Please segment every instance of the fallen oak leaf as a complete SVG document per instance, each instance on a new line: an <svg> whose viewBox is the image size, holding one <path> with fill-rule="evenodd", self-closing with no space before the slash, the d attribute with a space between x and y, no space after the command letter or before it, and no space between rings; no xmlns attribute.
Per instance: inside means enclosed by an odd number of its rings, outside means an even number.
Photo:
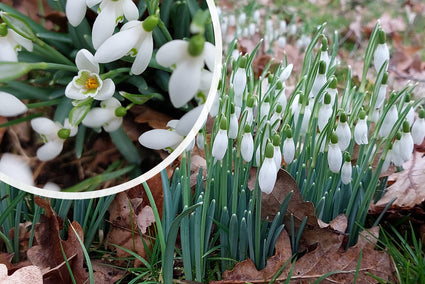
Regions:
<svg viewBox="0 0 425 284"><path fill-rule="evenodd" d="M15 271L12 275L8 276L8 270L5 264L0 264L0 283L7 284L12 284L16 283L23 284L43 284L43 275L41 271L37 266L33 265L23 267Z"/></svg>

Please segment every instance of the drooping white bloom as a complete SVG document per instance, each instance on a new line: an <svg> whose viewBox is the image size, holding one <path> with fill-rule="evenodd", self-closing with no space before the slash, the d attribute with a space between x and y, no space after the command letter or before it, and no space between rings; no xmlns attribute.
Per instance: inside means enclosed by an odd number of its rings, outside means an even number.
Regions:
<svg viewBox="0 0 425 284"><path fill-rule="evenodd" d="M91 7L99 3L102 1L99 7L99 13L93 25L92 34L92 40L94 48L98 49L101 44L113 34L115 28L118 24L122 22L124 17L129 21L133 21L138 19L139 15L138 8L132 0L87 0L88 7Z"/></svg>
<svg viewBox="0 0 425 284"><path fill-rule="evenodd" d="M354 132L354 138L355 142L359 145L366 144L368 144L368 133L367 118L363 110L363 114L362 111L359 116L359 119L355 127Z"/></svg>
<svg viewBox="0 0 425 284"><path fill-rule="evenodd" d="M373 110L372 115L371 121L375 123L377 123L381 115L382 110L381 109L377 109L377 108Z"/></svg>
<svg viewBox="0 0 425 284"><path fill-rule="evenodd" d="M107 39L98 47L94 57L97 62L102 63L108 63L119 59L128 54L129 54L135 58L131 68L131 73L137 75L138 75L145 71L151 59L153 50L153 43L152 30L156 27L158 20L157 16L150 16L143 22L134 20L124 24L120 31Z"/></svg>
<svg viewBox="0 0 425 284"><path fill-rule="evenodd" d="M324 99L324 104L321 105L319 110L318 119L318 127L320 132L322 132L325 127L328 123L330 118L331 117L333 112L331 102L331 95L328 93L326 93Z"/></svg>
<svg viewBox="0 0 425 284"><path fill-rule="evenodd" d="M412 136L410 132L410 127L409 123L406 119L403 123L403 132L400 141L400 145L402 145L399 149L399 153L403 161L408 161L410 158L412 154L414 148L414 144Z"/></svg>
<svg viewBox="0 0 425 284"><path fill-rule="evenodd" d="M311 117L311 110L309 105L306 105L305 108L305 110L303 118L301 125L300 132L302 134L306 134L308 129L309 122Z"/></svg>
<svg viewBox="0 0 425 284"><path fill-rule="evenodd" d="M139 143L145 147L156 150L160 150L163 149L171 152L173 150L178 147L178 146L190 132L197 120L203 108L203 105L201 105L188 112L184 115L178 120L172 120L168 122L167 127L170 127L170 129L155 129L148 131L144 132L138 139Z"/></svg>
<svg viewBox="0 0 425 284"><path fill-rule="evenodd" d="M51 182L47 182L44 186L43 189L49 190L52 191L60 192L61 190L60 186L55 183Z"/></svg>
<svg viewBox="0 0 425 284"><path fill-rule="evenodd" d="M341 150L341 151L345 151L348 147L351 141L351 131L347 121L345 113L341 114L340 119L337 125L335 132L338 137L338 144Z"/></svg>
<svg viewBox="0 0 425 284"><path fill-rule="evenodd" d="M268 98L266 98L262 103L260 109L260 119L264 118L262 117L267 117L270 111L270 104Z"/></svg>
<svg viewBox="0 0 425 284"><path fill-rule="evenodd" d="M374 52L374 66L376 71L379 72L379 71L384 63L389 61L390 56L389 55L389 51L388 47L386 43L386 36L384 31L380 30L379 32L378 30L378 43ZM388 69L388 63L386 66L386 72Z"/></svg>
<svg viewBox="0 0 425 284"><path fill-rule="evenodd" d="M10 153L4 153L0 160L0 172L4 174L9 177L22 182L28 185L34 186L33 174L28 164L23 157Z"/></svg>
<svg viewBox="0 0 425 284"><path fill-rule="evenodd" d="M76 100L84 100L90 97L94 98L96 100L103 100L111 98L115 90L115 83L109 78L102 80L99 75L99 64L95 60L93 55L87 49L82 49L77 53L75 62L79 72L67 86L65 90L65 94L68 98Z"/></svg>
<svg viewBox="0 0 425 284"><path fill-rule="evenodd" d="M240 25L244 25L246 22L246 18L247 18L245 13L243 12L239 15L238 20L238 24Z"/></svg>
<svg viewBox="0 0 425 284"><path fill-rule="evenodd" d="M258 22L262 19L261 18L260 10L256 9L253 13L253 20L254 22Z"/></svg>
<svg viewBox="0 0 425 284"><path fill-rule="evenodd" d="M235 113L232 113L230 116L229 131L228 135L230 139L236 139L237 137L239 125L238 126L238 121L237 117Z"/></svg>
<svg viewBox="0 0 425 284"><path fill-rule="evenodd" d="M338 173L340 171L342 162L342 153L340 148L338 145L338 139L336 135L337 134L333 134L329 145L328 152L328 164L330 171L334 173Z"/></svg>
<svg viewBox="0 0 425 284"><path fill-rule="evenodd" d="M314 80L311 91L309 97L314 99L319 93L319 92L321 89L325 84L327 79L326 78L326 65L325 61L320 61L319 64L318 72Z"/></svg>
<svg viewBox="0 0 425 284"><path fill-rule="evenodd" d="M292 137L287 137L284 141L282 148L283 152L283 157L286 164L290 164L294 159L295 155L295 146L293 138Z"/></svg>
<svg viewBox="0 0 425 284"><path fill-rule="evenodd" d="M392 145L389 146L391 147L388 151L386 155L382 165L381 172L382 173L386 172L388 169L392 160Z"/></svg>
<svg viewBox="0 0 425 284"><path fill-rule="evenodd" d="M283 36L279 36L277 40L277 43L278 47L283 49L284 48L285 48L287 42L285 37Z"/></svg>
<svg viewBox="0 0 425 284"><path fill-rule="evenodd" d="M241 153L242 157L245 162L249 162L252 160L253 156L254 147L254 143L253 139L249 125L248 124L246 128L245 126L245 132L242 137L241 146Z"/></svg>
<svg viewBox="0 0 425 284"><path fill-rule="evenodd" d="M343 184L348 184L351 182L352 176L352 166L350 161L345 161L342 166L341 171L341 180Z"/></svg>
<svg viewBox="0 0 425 284"><path fill-rule="evenodd" d="M288 64L284 69L280 75L279 79L283 82L284 82L288 79L292 72L293 68L293 64Z"/></svg>
<svg viewBox="0 0 425 284"><path fill-rule="evenodd" d="M5 117L16 116L25 113L28 109L25 104L21 102L21 101L11 94L6 92L0 91L0 116L7 116Z"/></svg>
<svg viewBox="0 0 425 284"><path fill-rule="evenodd" d="M201 78L201 72L205 63L209 70L213 72L214 66L214 45L206 41L201 52L193 56L189 50L190 42L182 40L173 40L161 46L156 55L156 59L159 64L165 67L172 67L174 70L169 81L169 93L172 104L177 108L181 107L191 100L199 90ZM191 40L196 41L193 36Z"/></svg>
<svg viewBox="0 0 425 284"><path fill-rule="evenodd" d="M414 143L415 144L420 145L423 143L425 136L425 111L422 109L420 109L418 115L418 117L414 123L412 127L412 128L411 132Z"/></svg>
<svg viewBox="0 0 425 284"><path fill-rule="evenodd" d="M380 137L385 137L389 135L394 126L394 125L398 119L398 112L395 104L393 104L386 114L384 118L380 130L379 128L379 133L378 133Z"/></svg>
<svg viewBox="0 0 425 284"><path fill-rule="evenodd" d="M285 20L280 20L279 23L279 32L280 34L284 34L285 33L287 28L287 24Z"/></svg>
<svg viewBox="0 0 425 284"><path fill-rule="evenodd" d="M52 160L59 155L63 148L63 144L67 138L77 135L78 127L71 127L67 118L63 125L44 117L40 117L31 120L31 125L34 131L35 131L40 135L42 139L45 144L37 150L37 156L39 160L44 161Z"/></svg>
<svg viewBox="0 0 425 284"><path fill-rule="evenodd" d="M75 27L79 25L81 23L85 16L87 7L86 0L67 0L66 2L65 13L66 11L66 16L70 24Z"/></svg>
<svg viewBox="0 0 425 284"><path fill-rule="evenodd" d="M331 100L330 104L333 105L334 105L335 99L338 98L337 81L336 77L334 76L332 76L331 80L330 78L330 83L328 87L325 91L325 95L327 93L331 96ZM324 97L323 98L324 100Z"/></svg>
<svg viewBox="0 0 425 284"><path fill-rule="evenodd" d="M100 103L100 107L93 108L89 111L85 117L82 122L85 126L93 128L98 128L103 127L106 132L112 132L118 129L121 125L123 120L123 116L121 116L126 114L124 113L120 113L117 109L121 110L121 104L116 98L112 97L106 100L105 100Z"/></svg>
<svg viewBox="0 0 425 284"><path fill-rule="evenodd" d="M255 23L250 23L248 27L249 36L254 36L257 30L257 27Z"/></svg>
<svg viewBox="0 0 425 284"><path fill-rule="evenodd" d="M220 128L214 140L213 145L212 152L212 156L216 159L221 161L223 159L228 147L228 140L227 131L226 129L222 129Z"/></svg>
<svg viewBox="0 0 425 284"><path fill-rule="evenodd" d="M18 53L21 49L23 47L32 53L33 47L33 43L29 40L23 37L17 33L13 30L6 27L6 24L0 24L0 61L17 62L19 57L17 57Z"/></svg>
<svg viewBox="0 0 425 284"><path fill-rule="evenodd" d="M197 147L201 150L204 150L205 138L205 136L203 132L199 132L196 137L196 143Z"/></svg>
<svg viewBox="0 0 425 284"><path fill-rule="evenodd" d="M404 160L402 157L401 153L403 150L401 149L405 146L401 144L401 134L399 133L398 132L396 140L393 143L392 151L391 155L392 161L395 166L400 167L403 165Z"/></svg>
<svg viewBox="0 0 425 284"><path fill-rule="evenodd" d="M241 57L239 61L239 65L234 75L233 80L234 98L235 106L242 107L243 97L247 83L246 68L245 70L246 64L246 57Z"/></svg>
<svg viewBox="0 0 425 284"><path fill-rule="evenodd" d="M274 151L273 146L270 142L266 147L266 156L260 168L258 179L259 186L261 191L267 194L270 194L273 190L276 181L277 175L276 165L273 156Z"/></svg>
<svg viewBox="0 0 425 284"><path fill-rule="evenodd" d="M375 108L380 108L383 106L386 96L387 86L388 74L389 73L385 72L382 78L381 84L379 89L375 105Z"/></svg>

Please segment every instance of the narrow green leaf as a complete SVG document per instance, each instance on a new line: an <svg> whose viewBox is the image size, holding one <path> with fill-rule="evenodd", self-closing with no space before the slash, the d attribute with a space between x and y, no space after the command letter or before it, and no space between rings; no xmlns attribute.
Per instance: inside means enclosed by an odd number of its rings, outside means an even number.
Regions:
<svg viewBox="0 0 425 284"><path fill-rule="evenodd" d="M138 151L136 147L125 132L124 132L122 128L120 127L119 129L113 132L110 132L109 134L112 140L120 152L129 163L136 164L138 165L141 164L142 160Z"/></svg>
<svg viewBox="0 0 425 284"><path fill-rule="evenodd" d="M8 27L12 29L17 33L25 38L29 39L30 40L35 41L37 38L29 26L25 21L24 19L19 16L15 14L11 14L6 12L2 12L0 15L4 22L7 23Z"/></svg>

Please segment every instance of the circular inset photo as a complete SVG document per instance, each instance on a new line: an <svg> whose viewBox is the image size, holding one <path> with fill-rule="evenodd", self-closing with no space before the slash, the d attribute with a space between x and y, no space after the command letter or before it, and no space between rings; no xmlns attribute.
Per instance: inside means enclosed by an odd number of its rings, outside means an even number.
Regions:
<svg viewBox="0 0 425 284"><path fill-rule="evenodd" d="M205 122L216 92L221 71L221 34L214 2L208 0L194 1L78 1L26 1L17 6L0 3L0 180L22 190L42 196L65 199L76 199L100 197L120 192L140 184L164 169L184 151L194 147L196 134Z"/></svg>

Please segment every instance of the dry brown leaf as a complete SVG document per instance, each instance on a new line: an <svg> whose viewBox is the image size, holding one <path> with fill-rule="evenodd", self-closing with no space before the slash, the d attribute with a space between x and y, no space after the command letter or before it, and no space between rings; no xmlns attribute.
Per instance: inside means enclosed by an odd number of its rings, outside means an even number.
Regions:
<svg viewBox="0 0 425 284"><path fill-rule="evenodd" d="M96 260L92 260L91 263L94 271L94 275L95 283L109 284L113 284L119 280L124 276L125 272L123 269L118 269L110 265L105 265L105 263L102 263Z"/></svg>
<svg viewBox="0 0 425 284"><path fill-rule="evenodd" d="M63 253L66 255L74 277L77 283L83 283L88 278L88 274L84 267L84 257L82 248L76 234L78 234L79 238L83 241L84 235L81 227L76 221L72 222L68 232L68 239L65 241L61 239L60 232L62 221L60 217L53 211L49 201L37 196L34 196L35 203L45 210L45 214L41 215L40 222L35 227L35 238L38 243L27 251L27 256L31 263L39 267L43 273L43 279L44 283L68 283L71 279L65 262Z"/></svg>
<svg viewBox="0 0 425 284"><path fill-rule="evenodd" d="M143 106L138 106L131 108L138 113L140 114L135 118L135 122L140 123L148 123L148 124L151 128L158 129L165 129L168 122L169 121L174 119L167 115L154 110L146 106L142 105Z"/></svg>
<svg viewBox="0 0 425 284"><path fill-rule="evenodd" d="M0 264L0 283L5 284L43 284L43 275L41 271L38 267L34 265L23 267L17 270L10 276L8 276L8 270L5 264Z"/></svg>
<svg viewBox="0 0 425 284"><path fill-rule="evenodd" d="M399 209L410 209L419 204L425 201L425 158L421 152L414 152L411 159L403 164L404 170L400 172L390 175L388 181L391 182L395 182L387 188L387 191L381 199L371 209L376 210L384 208L392 199L397 198L391 206L392 209L398 208Z"/></svg>

